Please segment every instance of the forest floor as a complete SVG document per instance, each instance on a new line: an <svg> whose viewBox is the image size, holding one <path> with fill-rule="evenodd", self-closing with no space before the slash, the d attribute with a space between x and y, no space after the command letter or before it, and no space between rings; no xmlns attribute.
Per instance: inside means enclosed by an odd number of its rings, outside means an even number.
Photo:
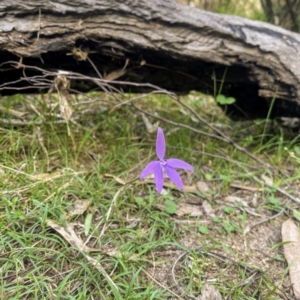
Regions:
<svg viewBox="0 0 300 300"><path fill-rule="evenodd" d="M297 225L299 218L299 197L300 157L299 136L276 126L275 122L266 120L232 122L211 97L195 93L181 98L179 102L165 95L121 95L117 100L111 95L91 93L87 95L71 95L64 107L57 95L16 95L1 99L0 134L1 151L0 165L0 298L4 300L21 299L185 299L294 299L288 266L284 256L281 229L282 223L291 217ZM181 192L166 179L162 193L158 195L152 178L136 180L145 166L156 157L155 146L157 126L163 129L167 144L167 157L179 158L194 166L195 173L180 171L185 189Z"/></svg>

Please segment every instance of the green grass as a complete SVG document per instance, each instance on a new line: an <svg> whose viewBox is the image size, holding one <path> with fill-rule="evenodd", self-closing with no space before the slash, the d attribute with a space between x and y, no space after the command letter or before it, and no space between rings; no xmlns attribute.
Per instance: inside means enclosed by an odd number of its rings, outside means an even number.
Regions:
<svg viewBox="0 0 300 300"><path fill-rule="evenodd" d="M195 172L190 179L184 174L184 180L188 186L204 180L209 186L209 193L189 193L167 188L165 194L158 196L153 185L136 181L129 184L115 197L122 185L115 179L104 174L110 174L127 182L137 178L143 168L155 155L155 133L148 133L139 112L128 106L122 106L110 113L115 103L97 103L84 115L79 108L73 114L78 116L77 125L70 124L70 137L66 125L56 124L53 117L37 128L33 121L24 126L2 125L0 137L0 298L4 300L27 299L185 299L171 279L171 269L176 258L184 251L191 251L176 267L176 277L184 292L198 296L205 282L211 282L227 299L278 299L274 282L285 274L287 267L283 258L280 264L274 257L282 257L282 248L271 249L273 244L267 239L264 246L268 247L269 269L261 265L261 254L244 246L248 237L243 234L246 225L258 220L246 211L241 212L238 203L224 203L225 196L236 195L248 202L253 195L233 188L231 184L235 182L261 187L252 177L271 173L276 184L284 184L294 191L298 183L299 173L298 163L289 153L295 149L297 140L290 141L281 134L268 133L264 123L248 126L245 132L243 124L232 122L220 113L220 109L203 95L192 94L182 99L208 122L224 132L236 142L275 168L270 170L258 164L231 144L208 137L191 130L160 122L167 138L167 156L181 158L194 166ZM181 105L164 96L144 97L136 104L145 110L176 122L188 125L196 129L212 133L212 130L192 120L190 113L183 113ZM259 195L259 205L252 210L263 215L270 216L284 206L286 200L273 189L266 187ZM200 208L205 198L214 209L215 219L206 215L193 217L188 214L179 217L167 209L177 208L183 203L195 202L194 206ZM38 119L26 105L32 100L19 96L4 99L3 103L11 108L29 111L34 121ZM95 250L88 252L70 242L60 232L49 226L48 219L70 234L76 234L80 241ZM241 266L240 262L249 263L265 271L253 281L242 285L252 275ZM208 255L211 251L220 253L239 263L221 262ZM71 216L75 204L88 199L89 205L79 213ZM45 110L40 96L36 96L35 106L41 111ZM202 246L205 251L192 250L195 246ZM43 141L39 140L36 130L40 130ZM281 202L267 200L279 197ZM290 293L288 288L281 288L285 292ZM279 172L288 168L293 171ZM245 165L236 165L235 160ZM156 119L148 117L154 123Z"/></svg>

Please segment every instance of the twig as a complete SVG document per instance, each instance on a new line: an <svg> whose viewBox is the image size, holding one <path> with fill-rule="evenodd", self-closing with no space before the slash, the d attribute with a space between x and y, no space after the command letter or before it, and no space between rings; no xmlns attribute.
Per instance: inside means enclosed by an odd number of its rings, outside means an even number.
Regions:
<svg viewBox="0 0 300 300"><path fill-rule="evenodd" d="M98 271L100 271L105 278L118 290L118 288L107 273L100 263L95 259L88 255L88 251L95 250L85 246L85 245L80 237L78 237L73 228L75 226L70 223L66 224L66 228L63 227L56 223L50 219L47 219L45 224L53 229L63 237L72 247L81 252L90 263L96 267Z"/></svg>
<svg viewBox="0 0 300 300"><path fill-rule="evenodd" d="M226 139L221 138L214 134L212 134L199 130L190 126L186 125L182 123L175 122L170 120L156 115L146 111L136 106L136 105L132 103L129 105L131 105L137 110L147 115L162 121L173 125L176 126L188 129L192 131L200 134L206 136L224 141L225 143L226 141Z"/></svg>
<svg viewBox="0 0 300 300"><path fill-rule="evenodd" d="M39 125L52 123L59 124L64 124L67 122L64 120L57 120L49 121L37 120L35 121L31 120L25 121L13 119L0 118L0 123L4 124L13 125L25 126L28 125Z"/></svg>
<svg viewBox="0 0 300 300"><path fill-rule="evenodd" d="M252 175L252 177L254 180L262 185L265 185L271 188L273 188L278 192L287 197L291 200L295 202L300 204L300 199L293 196L287 193L287 192L280 188L266 182L264 182L257 177L258 176ZM245 168L244 170L245 172L249 174L249 173Z"/></svg>
<svg viewBox="0 0 300 300"><path fill-rule="evenodd" d="M42 135L41 130L39 126L38 125L35 129L35 133L37 137L37 139L39 144L46 156L47 164L47 169L49 169L49 166L50 162L48 152L44 144L44 139Z"/></svg>
<svg viewBox="0 0 300 300"><path fill-rule="evenodd" d="M126 101L116 104L110 111L111 112L112 112L118 108L119 107L123 105L127 105L139 99L144 98L151 95L156 94L161 94L161 91L159 90L157 91L153 91L149 93L140 95L136 97L134 97Z"/></svg>
<svg viewBox="0 0 300 300"><path fill-rule="evenodd" d="M125 190L126 186L127 185L123 186L117 191L117 192L114 196L112 200L111 204L106 214L105 221L105 223L101 231L99 238L101 238L104 234L107 228L107 223L109 219L113 208L116 204L117 199L120 193Z"/></svg>
<svg viewBox="0 0 300 300"><path fill-rule="evenodd" d="M184 299L168 288L163 285L148 273L147 271L143 270L141 270L157 284L161 287L169 292L173 295L177 297L178 299L183 300L184 300Z"/></svg>
<svg viewBox="0 0 300 300"><path fill-rule="evenodd" d="M111 204L106 214L105 221L106 222L103 226L103 227L99 236L99 239L103 236L108 226L107 227L107 223L109 219L114 206L116 205L116 202L119 195L122 192L131 185L134 181L138 180L139 179L135 179L131 181L122 186L117 192L114 196L112 200ZM92 237L95 231L99 228L102 223L103 222L99 222L92 232L86 240L84 244L85 245L87 244Z"/></svg>
<svg viewBox="0 0 300 300"><path fill-rule="evenodd" d="M119 290L118 286L113 282L113 281L109 275L98 261L90 256L86 254L85 253L85 258L94 266L96 267L98 271L100 271L105 278L115 287L118 292Z"/></svg>
<svg viewBox="0 0 300 300"><path fill-rule="evenodd" d="M229 162L237 165L241 167L243 166L256 169L261 169L261 166L257 166L248 164L231 159L229 156L224 155L220 155L209 153L204 151L191 149L179 147L173 146L168 146L169 148L178 149L187 150L190 152L192 152L219 159L225 160Z"/></svg>
<svg viewBox="0 0 300 300"><path fill-rule="evenodd" d="M9 109L1 105L0 106L0 111L11 115L21 119L22 118L23 118L26 113L27 112L20 112L13 109Z"/></svg>
<svg viewBox="0 0 300 300"><path fill-rule="evenodd" d="M280 212L271 217L264 219L251 225L247 226L246 227L243 233L245 235L250 232L253 227L254 229L254 227L269 221L278 217L285 211L285 208L283 208Z"/></svg>
<svg viewBox="0 0 300 300"><path fill-rule="evenodd" d="M226 142L231 144L239 151L244 153L251 158L262 165L269 168L270 167L269 164L268 164L261 160L251 153L246 149L237 144L231 139L221 131L217 128L213 126L199 115L199 114L188 105L182 102L178 96L177 101L177 102L190 111L197 119L215 132L219 134L222 138L221 140L225 140ZM220 137L219 136L215 136L215 138L220 139ZM173 100L175 100L174 97Z"/></svg>
<svg viewBox="0 0 300 300"><path fill-rule="evenodd" d="M39 9L39 13L38 24L38 29L36 42L37 41L39 40L41 25L41 9Z"/></svg>

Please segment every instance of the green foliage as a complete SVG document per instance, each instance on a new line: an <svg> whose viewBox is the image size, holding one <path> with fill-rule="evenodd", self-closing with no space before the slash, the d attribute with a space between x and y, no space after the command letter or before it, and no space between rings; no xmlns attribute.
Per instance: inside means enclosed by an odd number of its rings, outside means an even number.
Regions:
<svg viewBox="0 0 300 300"><path fill-rule="evenodd" d="M219 13L239 16L261 21L265 21L282 27L291 31L300 32L300 1L296 1L284 0L280 1L276 0L249 0L247 1L231 0L177 0L178 2L201 8L210 11Z"/></svg>
<svg viewBox="0 0 300 300"><path fill-rule="evenodd" d="M176 212L177 208L177 207L174 201L170 200L166 200L165 202L166 208L166 212L168 212L170 214L174 214Z"/></svg>
<svg viewBox="0 0 300 300"><path fill-rule="evenodd" d="M300 211L298 210L293 210L293 217L299 221L300 221Z"/></svg>
<svg viewBox="0 0 300 300"><path fill-rule="evenodd" d="M93 214L89 213L89 215L88 213L85 219L84 226L84 230L85 236L89 236L87 235L89 234L92 223Z"/></svg>
<svg viewBox="0 0 300 300"><path fill-rule="evenodd" d="M137 204L141 207L145 206L146 203L145 202L143 198L141 197L135 197L135 200Z"/></svg>
<svg viewBox="0 0 300 300"><path fill-rule="evenodd" d="M235 15L252 19L264 21L267 20L264 9L261 5L261 0L250 0L246 1L232 0L177 0L178 2L189 5L194 7L198 7L206 10L223 14Z"/></svg>
<svg viewBox="0 0 300 300"><path fill-rule="evenodd" d="M0 294L3 300L16 299L142 299L168 299L173 297L173 283L160 281L161 278L168 278L175 259L184 251L188 250L188 254L179 261L175 273L177 279L186 292L198 298L205 282L212 282L225 299L275 299L273 282L285 274L278 261L273 262L272 257L280 257L280 262L284 262L280 249L267 258L272 272L272 280L268 279L268 270L258 279L247 281L251 274L231 263L214 261L207 253L211 251L238 260L260 258L252 265L259 265L261 257L244 243L244 229L260 217L248 215L247 209L253 210L262 215L285 208L289 209L274 187L260 191L261 204L254 208L250 204L246 210L242 203L223 203L227 196L237 193L241 196L252 194L231 187L232 183L262 187L254 178L266 173L266 169L230 143L193 131L195 128L207 133L214 133L211 128L193 119L175 102L164 96L149 96L139 100L142 107L178 124L182 123L190 127L183 128L163 122L159 125L164 128L168 142L168 157L179 157L193 165L196 169L194 174L181 173L184 183L194 188L200 180L210 186L207 192L183 191L166 187L167 195L158 195L152 181L136 181L129 185L115 198L124 183L138 177L143 167L153 158L155 134L147 132L140 114L125 105L110 113L115 104L112 99L100 105L98 100L107 96L94 94L91 103L97 106L86 110L85 115L77 112L77 123L70 124L70 136L65 124L58 124L52 119L41 125L40 129L47 155L41 146L41 142L35 134L32 125L19 127L7 124L5 128L0 128L0 219L1 277ZM275 172L273 178L276 184L292 184L287 193L294 187L294 181L300 178L299 161L294 157L299 157L300 151L295 141L288 141L276 135L270 137L265 123L254 123L250 126L232 122L222 114L220 108L213 99L197 93L181 98L213 126L221 124L218 128L231 138L240 146L247 146L250 153L260 153L260 157L272 166L268 171L293 169L293 173ZM47 225L50 219L71 235L75 233L85 246L100 250L94 252L84 251L68 241L62 234ZM186 205L201 211L203 198L208 200L214 210L213 215L194 216L191 208L178 217L178 210ZM69 214L75 203L86 199L91 204L77 216ZM27 101L33 103L25 97L18 96L9 100L9 108L17 109ZM34 103L38 111L44 111L38 97ZM203 254L195 250L200 244L208 252ZM294 207L294 217L299 218L298 208ZM261 146L261 135L265 127L265 135ZM269 241L264 246L269 254ZM271 220L274 227L277 220Z"/></svg>
<svg viewBox="0 0 300 300"><path fill-rule="evenodd" d="M224 105L229 105L235 103L236 99L233 97L227 97L221 94L220 94L216 96L216 100L219 104Z"/></svg>
<svg viewBox="0 0 300 300"><path fill-rule="evenodd" d="M198 229L201 234L206 235L209 233L208 228L206 225L201 225L203 226L199 226Z"/></svg>

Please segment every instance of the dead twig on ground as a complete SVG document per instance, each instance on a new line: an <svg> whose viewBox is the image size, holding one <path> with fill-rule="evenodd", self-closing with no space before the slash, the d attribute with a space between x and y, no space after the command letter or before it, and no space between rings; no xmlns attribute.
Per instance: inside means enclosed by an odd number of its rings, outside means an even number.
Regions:
<svg viewBox="0 0 300 300"><path fill-rule="evenodd" d="M232 144L235 148L241 152L242 152L257 162L266 167L270 168L270 165L261 160L251 153L246 149L243 147L242 147L236 143L225 134L217 128L212 125L204 119L194 110L188 105L182 102L178 96L177 99L172 98L179 103L188 110L201 122L209 128L213 130L215 132L219 134L222 138L222 140L224 140L228 143ZM218 137L217 135L217 139L220 139L219 135Z"/></svg>
<svg viewBox="0 0 300 300"><path fill-rule="evenodd" d="M248 233L255 227L271 220L275 219L284 213L285 209L283 209L278 212L278 213L273 216L262 220L250 225L246 226L246 227L243 233L245 236Z"/></svg>
<svg viewBox="0 0 300 300"><path fill-rule="evenodd" d="M199 134L209 137L221 140L225 142L226 142L226 139L217 136L217 135L205 132L192 127L188 125L182 124L184 123L175 122L165 118L159 116L151 113L140 108L135 105L136 104L131 103L132 106L137 110L149 116L162 121L179 127L188 129Z"/></svg>
<svg viewBox="0 0 300 300"><path fill-rule="evenodd" d="M151 275L147 272L148 271L143 270L144 273L157 284L161 287L166 290L170 293L176 297L181 300L183 300L183 298L178 295L174 292L168 288L164 286Z"/></svg>

